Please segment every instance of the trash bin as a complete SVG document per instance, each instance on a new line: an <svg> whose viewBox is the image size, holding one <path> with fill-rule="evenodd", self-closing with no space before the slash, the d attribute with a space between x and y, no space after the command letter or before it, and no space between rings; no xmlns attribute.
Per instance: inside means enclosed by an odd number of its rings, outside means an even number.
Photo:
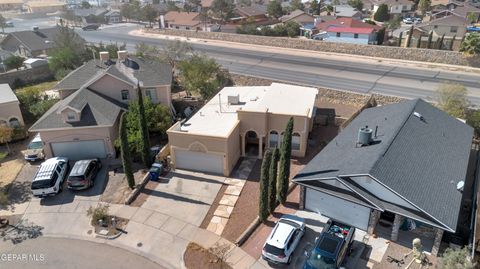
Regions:
<svg viewBox="0 0 480 269"><path fill-rule="evenodd" d="M149 169L150 180L155 181L157 181L162 171L162 164L158 163L154 163L150 169L150 171Z"/></svg>

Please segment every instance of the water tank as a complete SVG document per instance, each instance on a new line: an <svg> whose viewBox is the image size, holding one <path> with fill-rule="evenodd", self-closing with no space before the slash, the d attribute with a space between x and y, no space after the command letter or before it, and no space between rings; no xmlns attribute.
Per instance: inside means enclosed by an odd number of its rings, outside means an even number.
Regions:
<svg viewBox="0 0 480 269"><path fill-rule="evenodd" d="M357 144L359 144L363 146L366 146L370 144L372 140L372 138L373 130L367 126L366 127L360 128L358 134Z"/></svg>

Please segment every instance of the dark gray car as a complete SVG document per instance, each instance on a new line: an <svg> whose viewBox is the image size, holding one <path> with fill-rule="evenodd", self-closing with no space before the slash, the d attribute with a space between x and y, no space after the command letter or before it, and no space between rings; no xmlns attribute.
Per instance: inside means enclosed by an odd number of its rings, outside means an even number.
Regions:
<svg viewBox="0 0 480 269"><path fill-rule="evenodd" d="M69 189L78 190L86 189L93 186L95 178L99 171L101 167L101 163L99 159L95 159L85 160L80 160L76 162L71 170L69 175L67 179L67 186Z"/></svg>

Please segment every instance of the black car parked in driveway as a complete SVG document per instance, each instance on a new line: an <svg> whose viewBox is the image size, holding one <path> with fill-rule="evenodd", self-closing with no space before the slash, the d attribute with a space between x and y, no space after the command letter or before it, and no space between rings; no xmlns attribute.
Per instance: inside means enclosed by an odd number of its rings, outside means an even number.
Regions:
<svg viewBox="0 0 480 269"><path fill-rule="evenodd" d="M69 189L78 190L86 189L93 186L95 178L99 171L101 167L101 162L98 158L96 159L84 160L80 160L76 162L71 170L69 175L67 179L67 186Z"/></svg>

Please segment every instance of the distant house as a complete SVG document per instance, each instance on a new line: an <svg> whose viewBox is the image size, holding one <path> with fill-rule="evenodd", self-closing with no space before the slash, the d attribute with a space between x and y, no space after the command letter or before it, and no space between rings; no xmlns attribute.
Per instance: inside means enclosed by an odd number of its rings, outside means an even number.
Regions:
<svg viewBox="0 0 480 269"><path fill-rule="evenodd" d="M363 16L362 12L348 5L336 5L338 6L333 6L333 12L330 12L324 11L319 14L322 16L332 16L336 18L352 18L356 20L360 20L364 17Z"/></svg>
<svg viewBox="0 0 480 269"><path fill-rule="evenodd" d="M107 24L116 23L122 22L122 18L121 14L119 10L109 10L109 11L105 13L104 17Z"/></svg>
<svg viewBox="0 0 480 269"><path fill-rule="evenodd" d="M267 8L265 5L261 5L253 4L254 5L243 7L237 7L234 11L236 15L235 17L230 19L231 23L239 24L244 23L253 23L256 25L262 25L269 24L270 21L267 15Z"/></svg>
<svg viewBox="0 0 480 269"><path fill-rule="evenodd" d="M13 128L24 126L24 122L22 114L20 108L20 104L18 99L8 84L0 84L0 126L7 126Z"/></svg>
<svg viewBox="0 0 480 269"><path fill-rule="evenodd" d="M465 3L465 4L454 7L456 8L442 10L431 14L430 19L431 20L437 19L451 15L454 15L465 18L470 19L469 17L474 16L472 23L479 21L480 17L480 9Z"/></svg>
<svg viewBox="0 0 480 269"><path fill-rule="evenodd" d="M308 23L312 23L314 22L314 18L312 15L308 14L301 10L296 10L279 18L282 23L285 23L289 21L294 21L301 25L307 24Z"/></svg>
<svg viewBox="0 0 480 269"><path fill-rule="evenodd" d="M414 6L414 2L409 0L381 0L375 3L374 2L374 6L373 11L376 12L379 6L383 4L387 5L389 10L389 14L393 15L396 14L400 14L406 12L412 11Z"/></svg>
<svg viewBox="0 0 480 269"><path fill-rule="evenodd" d="M159 103L171 107L171 93L172 71L170 65L156 62L149 61L131 56L125 51L119 51L116 59L110 59L107 52L101 52L99 60L91 60L70 73L55 86L54 90L58 91L61 100L50 109L36 122L30 127L29 132L40 132L44 145L45 157L62 156L75 160L87 158L106 158L115 156L114 142L118 135L118 127L120 114L127 109L129 103L137 99L137 87L141 88L142 94L147 97L155 104Z"/></svg>
<svg viewBox="0 0 480 269"><path fill-rule="evenodd" d="M25 3L24 6L27 12L30 13L53 13L58 11L62 11L66 3L61 1L51 0L33 0Z"/></svg>
<svg viewBox="0 0 480 269"><path fill-rule="evenodd" d="M201 19L200 13L196 12L186 12L172 11L168 11L164 16L165 28L175 29L188 30L201 30L204 23Z"/></svg>
<svg viewBox="0 0 480 269"><path fill-rule="evenodd" d="M332 42L339 42L361 44L374 44L376 41L377 31L381 29L378 25L373 25L349 18L341 18L335 20L317 23L315 26L316 30L320 33L326 33L327 36L325 40Z"/></svg>
<svg viewBox="0 0 480 269"><path fill-rule="evenodd" d="M0 11L17 10L21 10L23 5L23 0L0 0Z"/></svg>
<svg viewBox="0 0 480 269"><path fill-rule="evenodd" d="M461 39L466 33L466 29L469 24L468 20L464 17L456 15L450 15L417 25L417 27L428 33L433 30L433 35L435 38L440 37L443 35L448 38L452 38L454 36Z"/></svg>
<svg viewBox="0 0 480 269"><path fill-rule="evenodd" d="M74 15L80 20L84 23L90 24L91 23L99 23L103 22L105 14L108 12L105 8L91 8L89 9L75 9L74 11Z"/></svg>
<svg viewBox="0 0 480 269"><path fill-rule="evenodd" d="M55 41L61 27L54 27L52 28L39 29L13 32L9 33L0 43L0 47L3 49L27 58L36 57L46 57L56 46ZM85 40L75 33L76 42L81 46L85 45Z"/></svg>
<svg viewBox="0 0 480 269"><path fill-rule="evenodd" d="M388 105L365 109L351 122L298 173L293 180L301 186L300 203L305 209L342 222L389 240L410 243L413 237L423 237L424 251L437 255L442 240L457 240L455 244L466 245L473 231L472 216L476 216L476 195L475 158L476 152L472 150L473 129L468 125L420 99L416 99Z"/></svg>

